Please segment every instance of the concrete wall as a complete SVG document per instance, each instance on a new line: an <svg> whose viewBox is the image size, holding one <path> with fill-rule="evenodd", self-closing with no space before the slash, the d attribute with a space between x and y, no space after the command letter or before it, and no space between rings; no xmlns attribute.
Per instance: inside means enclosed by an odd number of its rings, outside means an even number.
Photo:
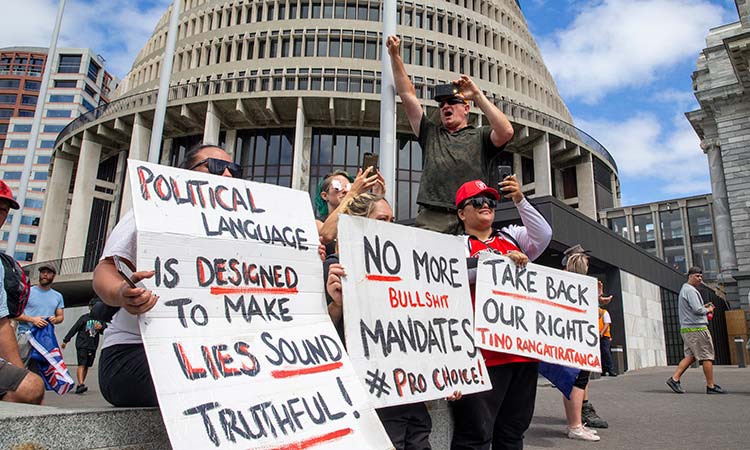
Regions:
<svg viewBox="0 0 750 450"><path fill-rule="evenodd" d="M659 286L639 278L627 272L620 270L621 280L623 315L627 345L628 370L633 370L647 367L662 366L667 364L660 290ZM620 345L616 341L614 345Z"/></svg>

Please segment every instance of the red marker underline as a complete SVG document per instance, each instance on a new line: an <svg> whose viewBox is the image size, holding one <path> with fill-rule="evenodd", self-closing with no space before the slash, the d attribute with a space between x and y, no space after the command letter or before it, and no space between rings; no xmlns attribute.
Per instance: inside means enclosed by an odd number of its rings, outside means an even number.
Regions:
<svg viewBox="0 0 750 450"><path fill-rule="evenodd" d="M548 300L520 294L500 291L492 290L492 294L501 295L521 300L526 300L531 301L550 306L561 308L569 311L581 313L585 313L587 311L585 309L577 308L570 306L559 304Z"/></svg>
<svg viewBox="0 0 750 450"><path fill-rule="evenodd" d="M304 368L283 370L275 370L270 373L275 378L287 378L302 375L318 373L330 371L335 370L343 366L343 362L336 362L317 366Z"/></svg>
<svg viewBox="0 0 750 450"><path fill-rule="evenodd" d="M268 448L264 448L264 450L300 450L309 448L317 445L335 440L351 434L354 432L351 428L346 428L338 430L319 436L310 438L300 441L276 447Z"/></svg>
<svg viewBox="0 0 750 450"><path fill-rule="evenodd" d="M375 281L384 281L388 282L401 281L402 279L401 277L397 276L376 275L372 274L367 274L366 277L368 280Z"/></svg>
<svg viewBox="0 0 750 450"><path fill-rule="evenodd" d="M297 288L269 288L247 287L226 287L212 286L209 291L213 295L236 294L297 294L298 292Z"/></svg>

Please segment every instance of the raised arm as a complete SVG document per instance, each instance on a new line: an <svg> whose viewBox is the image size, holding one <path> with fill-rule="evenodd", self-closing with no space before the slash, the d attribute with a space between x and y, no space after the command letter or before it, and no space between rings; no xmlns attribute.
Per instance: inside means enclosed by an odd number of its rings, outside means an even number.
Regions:
<svg viewBox="0 0 750 450"><path fill-rule="evenodd" d="M510 225L504 229L517 241L522 250L528 257L532 261L539 257L550 243L552 236L552 231L551 227L544 217L526 200L514 175L511 175L501 182L500 186L505 198L512 199L519 213L521 219L524 226Z"/></svg>
<svg viewBox="0 0 750 450"><path fill-rule="evenodd" d="M391 64L394 81L397 92L400 97L413 132L419 138L420 123L423 115L423 111L414 87L409 78L400 54L400 39L396 36L387 36L386 44L391 60Z"/></svg>
<svg viewBox="0 0 750 450"><path fill-rule="evenodd" d="M504 145L513 137L514 130L510 122L504 114L491 102L471 79L467 75L463 75L452 83L457 86L460 92L458 95L467 100L471 100L484 114L490 124L492 131L490 136L493 144L497 147Z"/></svg>

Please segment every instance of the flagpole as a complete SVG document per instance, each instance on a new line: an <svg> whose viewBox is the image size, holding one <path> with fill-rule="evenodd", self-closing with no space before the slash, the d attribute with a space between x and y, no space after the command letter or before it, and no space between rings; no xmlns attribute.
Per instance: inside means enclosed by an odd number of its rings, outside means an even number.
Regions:
<svg viewBox="0 0 750 450"><path fill-rule="evenodd" d="M25 203L35 152L38 144L39 134L44 107L46 103L46 99L51 72L55 59L58 38L63 14L65 6L65 0L60 0L56 19L49 48L39 94L37 99L30 136L28 141L20 184L17 194L17 201L19 205L19 210L13 214L11 225L11 229L8 237L6 251L10 256L14 256L23 213L25 209Z"/></svg>
<svg viewBox="0 0 750 450"><path fill-rule="evenodd" d="M385 42L388 36L396 34L397 14L397 0L384 0L383 5L382 20L383 18L381 48L381 86L380 109L380 170L384 177L386 185L386 198L395 210L396 164L397 149L396 144L396 103L395 99L396 93L390 58Z"/></svg>
<svg viewBox="0 0 750 450"><path fill-rule="evenodd" d="M174 0L172 7L166 44L160 74L159 87L150 141L148 161L159 164L163 130L169 91L169 86L172 70L177 37L177 31L179 22L180 8L182 0Z"/></svg>

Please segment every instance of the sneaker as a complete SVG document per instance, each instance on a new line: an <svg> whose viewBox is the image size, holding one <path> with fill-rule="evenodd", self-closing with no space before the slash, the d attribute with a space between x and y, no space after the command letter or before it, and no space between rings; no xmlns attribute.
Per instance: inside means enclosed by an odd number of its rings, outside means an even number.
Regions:
<svg viewBox="0 0 750 450"><path fill-rule="evenodd" d="M588 429L582 425L572 428L568 427L568 438L578 440L594 442L601 440L599 436L593 433Z"/></svg>
<svg viewBox="0 0 750 450"><path fill-rule="evenodd" d="M75 392L77 394L81 394L85 393L88 389L88 388L85 384L81 384L76 387Z"/></svg>
<svg viewBox="0 0 750 450"><path fill-rule="evenodd" d="M595 429L590 428L588 427L584 424L583 426L584 430L591 433L595 435L598 435L598 431ZM569 428L566 426L563 433L566 434L569 432L570 428Z"/></svg>
<svg viewBox="0 0 750 450"><path fill-rule="evenodd" d="M607 371L602 373L602 376L616 377L619 375L615 372L611 372Z"/></svg>
<svg viewBox="0 0 750 450"><path fill-rule="evenodd" d="M679 381L675 381L671 376L666 382L666 385L670 387L673 391L674 392L679 394L683 394L686 392L685 391L682 387Z"/></svg>
<svg viewBox="0 0 750 450"><path fill-rule="evenodd" d="M608 422L600 417L591 403L585 403L582 407L582 411L581 413L582 419L585 425L592 428L608 428Z"/></svg>
<svg viewBox="0 0 750 450"><path fill-rule="evenodd" d="M715 384L714 387L706 387L706 393L709 394L724 394L726 393L720 386Z"/></svg>

